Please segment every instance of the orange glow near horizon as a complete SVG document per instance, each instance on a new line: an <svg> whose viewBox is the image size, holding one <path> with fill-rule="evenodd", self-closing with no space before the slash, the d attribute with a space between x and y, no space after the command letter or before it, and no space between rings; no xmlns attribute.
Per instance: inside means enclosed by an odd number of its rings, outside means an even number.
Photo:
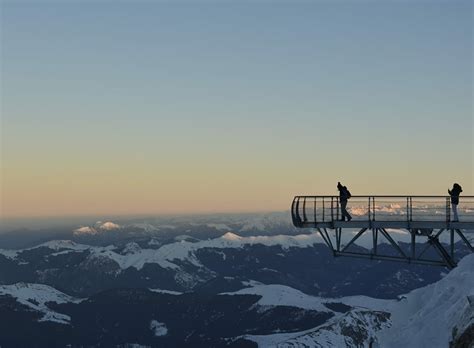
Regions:
<svg viewBox="0 0 474 348"><path fill-rule="evenodd" d="M352 177L346 172L344 178L333 178L330 171L314 175L318 170L316 166L294 176L294 171L281 163L281 168L252 167L248 170L232 168L227 169L194 167L162 170L150 167L141 167L141 171L128 171L124 168L116 168L103 171L80 172L80 167L60 171L48 170L3 169L2 218L22 217L96 215L186 214L199 213L282 211L288 209L293 196L298 194L337 195L336 184L339 179L349 187L353 195L378 194L429 194L444 195L453 180L462 182L466 196L472 192L468 177L447 179L443 187L433 180L426 180L422 183L413 181L408 184L393 172L390 177L366 176L362 173L357 173ZM239 165L244 167L245 163Z"/></svg>

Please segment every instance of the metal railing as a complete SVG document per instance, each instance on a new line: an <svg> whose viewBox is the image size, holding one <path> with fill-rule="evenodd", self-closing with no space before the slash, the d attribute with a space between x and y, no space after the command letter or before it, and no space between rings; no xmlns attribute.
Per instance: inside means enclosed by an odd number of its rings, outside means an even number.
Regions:
<svg viewBox="0 0 474 348"><path fill-rule="evenodd" d="M405 221L407 222L416 221L450 222L454 220L450 196L397 196L393 195L383 196L373 195L375 196L352 196L348 201L347 210L352 217L352 221ZM341 219L341 210L339 196L296 196L292 202L291 211L294 225L297 226L303 223L315 223L334 222ZM459 221L466 222L474 222L474 196L460 196L457 208Z"/></svg>

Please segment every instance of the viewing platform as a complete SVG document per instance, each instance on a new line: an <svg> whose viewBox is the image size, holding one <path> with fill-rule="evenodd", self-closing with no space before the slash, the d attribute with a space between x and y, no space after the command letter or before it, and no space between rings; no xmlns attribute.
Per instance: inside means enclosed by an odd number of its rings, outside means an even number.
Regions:
<svg viewBox="0 0 474 348"><path fill-rule="evenodd" d="M321 235L324 241L333 252L334 256L350 256L424 264L440 265L452 268L456 266L455 251L455 243L461 239L470 251L474 251L470 238L464 234L474 232L474 196L460 196L457 208L459 220L455 221L449 196L391 196L352 196L347 202L347 210L352 217L351 221L341 221L341 209L339 196L298 196L294 197L291 207L292 220L295 227L302 228L315 228ZM369 253L358 250L354 251L356 241L370 233L372 238L371 249ZM385 255L379 253L380 237L385 239L395 252ZM404 230L409 239L408 243L396 242L392 235L398 230ZM428 248L436 251L438 258L427 258ZM449 234L447 243L439 240L445 234ZM421 242L426 243L426 247L419 252ZM343 240L348 237L348 241Z"/></svg>

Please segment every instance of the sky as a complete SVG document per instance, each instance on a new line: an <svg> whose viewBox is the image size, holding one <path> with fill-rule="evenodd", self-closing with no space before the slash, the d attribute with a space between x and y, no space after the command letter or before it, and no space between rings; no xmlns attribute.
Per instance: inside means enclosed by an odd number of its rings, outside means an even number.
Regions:
<svg viewBox="0 0 474 348"><path fill-rule="evenodd" d="M122 1L103 1L1 1L1 218L118 214L150 214L267 211L288 209L294 195L337 194L336 183L341 180L354 194L444 195L453 182L460 182L466 195L474 195L473 46L473 3L469 1L232 1Z"/></svg>

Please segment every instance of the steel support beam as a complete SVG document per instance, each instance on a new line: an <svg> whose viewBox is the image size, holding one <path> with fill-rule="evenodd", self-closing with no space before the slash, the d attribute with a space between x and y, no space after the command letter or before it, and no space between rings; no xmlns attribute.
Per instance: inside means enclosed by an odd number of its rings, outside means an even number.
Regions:
<svg viewBox="0 0 474 348"><path fill-rule="evenodd" d="M474 248L471 244L470 242L459 229L456 229L456 231L461 238L464 242L469 248L471 252L474 252Z"/></svg>

